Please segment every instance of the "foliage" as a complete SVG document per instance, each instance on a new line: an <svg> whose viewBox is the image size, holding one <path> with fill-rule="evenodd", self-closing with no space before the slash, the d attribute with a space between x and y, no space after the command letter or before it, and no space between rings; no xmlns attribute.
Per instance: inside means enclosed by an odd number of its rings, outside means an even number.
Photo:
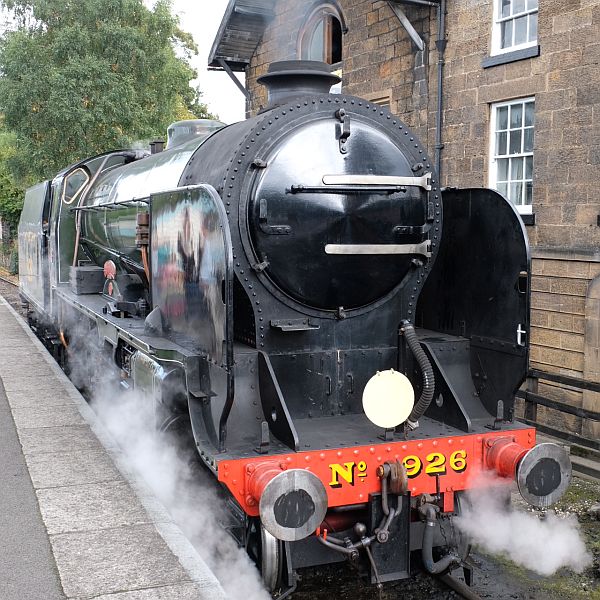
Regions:
<svg viewBox="0 0 600 600"><path fill-rule="evenodd" d="M31 174L39 179L48 177L69 164L104 151L128 146L135 140L163 137L169 123L183 115L206 109L199 101L198 91L188 85L196 74L189 64L190 56L197 51L190 35L182 31L171 11L170 0L158 0L152 10L146 8L141 0L6 0L3 5L11 9L18 25L16 30L7 32L0 42L0 110L4 113L6 126L16 134L17 151L10 162L17 175Z"/></svg>
<svg viewBox="0 0 600 600"><path fill-rule="evenodd" d="M0 274L5 275L7 274L14 275L18 273L18 257L17 244L15 240L11 240L10 242L0 242Z"/></svg>
<svg viewBox="0 0 600 600"><path fill-rule="evenodd" d="M20 214L23 204L24 192L24 188L17 184L9 167L10 160L14 158L16 152L14 135L0 128L0 218L8 224L12 233L16 232L17 227Z"/></svg>

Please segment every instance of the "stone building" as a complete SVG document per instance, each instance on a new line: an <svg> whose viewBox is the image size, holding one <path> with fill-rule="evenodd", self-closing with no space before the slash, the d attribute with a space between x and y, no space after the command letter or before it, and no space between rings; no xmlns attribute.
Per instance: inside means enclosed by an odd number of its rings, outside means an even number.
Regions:
<svg viewBox="0 0 600 600"><path fill-rule="evenodd" d="M600 191L594 175L600 167L600 0L538 0L497 0L316 0L231 0L209 58L212 67L246 72L247 112L254 115L266 101L265 90L256 81L272 61L301 58L322 59L343 76L341 90L386 106L414 129L432 156L439 152L442 185L462 187L494 187L515 203L527 227L533 258L531 337L531 367L600 382ZM600 436L600 425L540 408L539 418L597 441ZM600 412L600 394L549 385L540 385L540 393ZM436 134L440 98L442 119L439 138Z"/></svg>

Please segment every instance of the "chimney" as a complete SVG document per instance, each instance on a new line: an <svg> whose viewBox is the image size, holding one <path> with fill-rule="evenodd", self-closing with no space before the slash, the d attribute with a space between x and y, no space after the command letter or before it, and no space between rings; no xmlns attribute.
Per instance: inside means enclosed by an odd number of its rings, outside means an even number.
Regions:
<svg viewBox="0 0 600 600"><path fill-rule="evenodd" d="M268 110L285 103L298 96L320 94L327 94L333 85L341 81L339 77L331 73L330 66L324 62L303 60L271 62L267 73L256 80L265 86L268 92Z"/></svg>

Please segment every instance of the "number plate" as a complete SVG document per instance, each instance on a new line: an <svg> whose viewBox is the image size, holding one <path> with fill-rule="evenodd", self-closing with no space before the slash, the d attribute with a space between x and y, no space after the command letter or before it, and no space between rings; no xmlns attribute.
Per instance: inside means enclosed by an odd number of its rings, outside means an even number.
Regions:
<svg viewBox="0 0 600 600"><path fill-rule="evenodd" d="M461 473L465 471L467 467L468 455L467 451L461 449L448 454L440 452L433 452L429 454L423 459L417 455L408 455L403 458L402 462L406 469L408 478L411 479L416 477L424 471L427 475L433 476L446 474L449 470L457 473Z"/></svg>

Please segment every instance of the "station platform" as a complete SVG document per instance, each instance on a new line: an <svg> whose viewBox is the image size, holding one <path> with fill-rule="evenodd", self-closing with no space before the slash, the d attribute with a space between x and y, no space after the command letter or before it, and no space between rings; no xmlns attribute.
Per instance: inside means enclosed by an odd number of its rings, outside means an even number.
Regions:
<svg viewBox="0 0 600 600"><path fill-rule="evenodd" d="M128 470L118 447L82 397L12 307L0 295L0 520L0 599L5 600L225 600L226 596L216 578L164 509L140 480Z"/></svg>

